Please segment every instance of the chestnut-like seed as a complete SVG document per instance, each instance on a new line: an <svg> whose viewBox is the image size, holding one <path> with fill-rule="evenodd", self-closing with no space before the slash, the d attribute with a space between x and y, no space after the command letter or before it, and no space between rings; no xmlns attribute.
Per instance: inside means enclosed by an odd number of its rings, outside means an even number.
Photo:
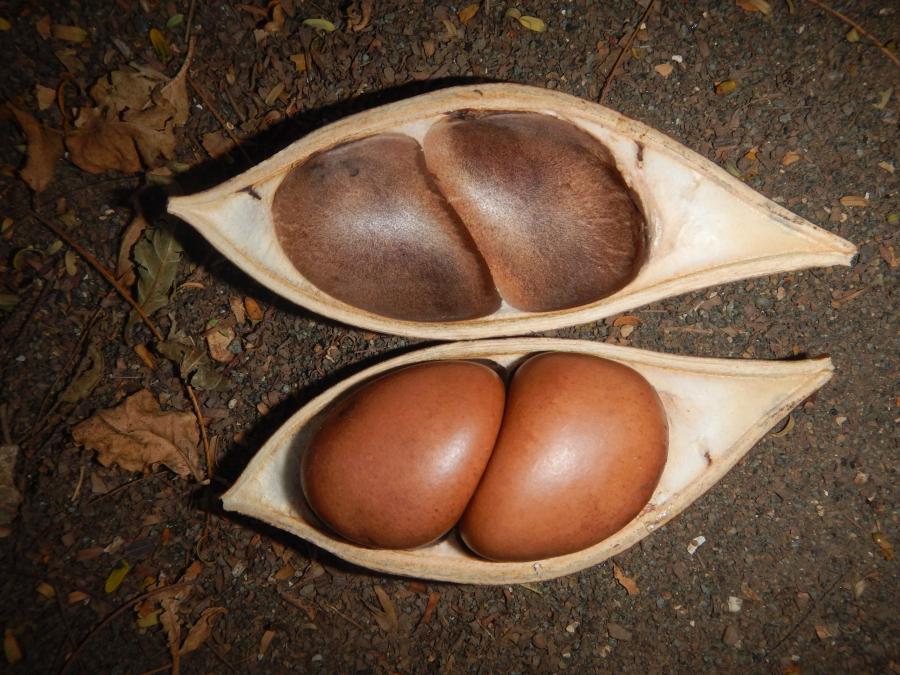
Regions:
<svg viewBox="0 0 900 675"><path fill-rule="evenodd" d="M419 144L411 137L395 134L382 134L328 149L290 170L275 193L272 207L276 234L283 250L302 275L324 292L356 308L396 319L424 321L447 321L468 319L493 313L501 304L489 272L468 234L428 176Z"/></svg>
<svg viewBox="0 0 900 675"><path fill-rule="evenodd" d="M484 471L496 439L504 407L504 383L498 374L486 365L464 361L435 361L394 371L354 391L329 411L301 459L301 483L310 508L334 531L353 542L376 548L414 548L428 544L446 533L459 520Z"/></svg>
<svg viewBox="0 0 900 675"><path fill-rule="evenodd" d="M467 227L488 265L501 296L516 309L535 312L560 310L595 302L623 287L635 276L643 254L644 220L606 147L598 140L569 123L548 115L533 113L454 114L430 127L423 144L428 169L435 175L441 190Z"/></svg>
<svg viewBox="0 0 900 675"><path fill-rule="evenodd" d="M637 371L616 362L582 354L550 353L532 357L519 367L510 383L502 427L489 464L459 526L462 539L476 554L497 561L531 561L573 553L599 543L631 521L648 502L660 478L667 457L668 433L666 414L654 389Z"/></svg>

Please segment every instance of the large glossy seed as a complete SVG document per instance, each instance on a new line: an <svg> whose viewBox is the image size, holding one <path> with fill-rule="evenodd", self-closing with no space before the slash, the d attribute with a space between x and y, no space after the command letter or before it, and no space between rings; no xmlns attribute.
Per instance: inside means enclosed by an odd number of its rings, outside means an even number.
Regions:
<svg viewBox="0 0 900 675"><path fill-rule="evenodd" d="M393 318L422 321L444 321L468 319L489 314L498 308L500 302L488 270L465 229L435 187L426 170L421 148L413 138L385 133L330 149L291 169L277 190L273 202L273 214L277 238L288 257L306 279L324 292L356 308Z"/></svg>
<svg viewBox="0 0 900 675"><path fill-rule="evenodd" d="M511 305L524 311L553 311L592 303L621 288L634 277L643 251L644 218L628 191L609 151L597 140L575 126L550 116L534 113L497 113L485 115L456 115L432 126L424 141L425 158L442 191L466 225L487 262L502 297Z"/></svg>
<svg viewBox="0 0 900 675"><path fill-rule="evenodd" d="M329 527L353 542L379 548L416 548L444 535L459 520L480 479L496 439L504 407L504 385L497 373L484 365L460 360L414 365L382 377L351 394L330 411L301 460L302 486L310 507Z"/></svg>
<svg viewBox="0 0 900 675"><path fill-rule="evenodd" d="M579 551L599 542L618 531L639 513L652 495L666 462L668 438L666 414L653 387L633 369L609 360L586 355L557 353L534 356L519 368L511 381L501 432L485 473L459 527L464 541L474 552L489 559L509 561L537 560Z"/></svg>

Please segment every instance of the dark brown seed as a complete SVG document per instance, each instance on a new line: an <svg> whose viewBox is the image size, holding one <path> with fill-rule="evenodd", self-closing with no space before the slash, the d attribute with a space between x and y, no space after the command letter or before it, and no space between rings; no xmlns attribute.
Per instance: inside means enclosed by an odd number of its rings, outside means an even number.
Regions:
<svg viewBox="0 0 900 675"><path fill-rule="evenodd" d="M301 274L322 291L354 307L392 318L422 321L445 321L469 319L490 314L499 307L500 301L486 265L475 248L470 236L435 188L425 168L421 148L414 139L400 135L385 134L353 142L320 153L290 171L276 191L272 205L275 229L282 248Z"/></svg>
<svg viewBox="0 0 900 675"><path fill-rule="evenodd" d="M519 368L511 381L501 430L491 460L459 526L464 541L476 553L491 560L518 561L538 560L574 552L594 545L621 529L641 511L654 491L666 462L668 439L666 414L653 387L634 369L608 360L586 355L557 353L534 356Z"/></svg>
<svg viewBox="0 0 900 675"><path fill-rule="evenodd" d="M555 311L595 302L627 284L635 276L643 250L644 220L616 168L611 154L599 141L573 125L550 116L533 113L496 113L485 115L456 115L432 126L425 139L424 148L428 168L434 173L441 189L470 232L489 267L502 297L512 306L525 311Z"/></svg>
<svg viewBox="0 0 900 675"><path fill-rule="evenodd" d="M496 439L504 408L504 383L494 371L484 365L460 360L414 365L389 374L352 393L330 410L302 459L302 486L310 507L329 527L353 542L378 548L413 548L427 544L445 534L458 521L477 486Z"/></svg>

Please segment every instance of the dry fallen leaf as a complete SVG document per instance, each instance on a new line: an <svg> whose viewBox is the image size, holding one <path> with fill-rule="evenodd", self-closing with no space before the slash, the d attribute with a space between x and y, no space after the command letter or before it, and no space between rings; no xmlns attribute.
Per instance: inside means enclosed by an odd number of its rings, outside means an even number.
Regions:
<svg viewBox="0 0 900 675"><path fill-rule="evenodd" d="M306 58L304 53L298 53L290 56L289 59L293 62L297 73L304 73L307 69L307 65Z"/></svg>
<svg viewBox="0 0 900 675"><path fill-rule="evenodd" d="M254 324L260 322L264 317L264 312L256 300L248 296L244 298L244 304L247 315Z"/></svg>
<svg viewBox="0 0 900 675"><path fill-rule="evenodd" d="M746 11L751 12L760 12L768 17L772 12L772 6L765 0L737 0L737 5Z"/></svg>
<svg viewBox="0 0 900 675"><path fill-rule="evenodd" d="M11 24L9 20L3 17L0 17L0 31L7 31L11 30Z"/></svg>
<svg viewBox="0 0 900 675"><path fill-rule="evenodd" d="M83 28L76 26L54 24L51 27L51 34L53 38L75 43L83 43L87 38L87 33Z"/></svg>
<svg viewBox="0 0 900 675"><path fill-rule="evenodd" d="M434 611L441 596L439 592L430 592L427 603L420 623L426 625L430 622Z"/></svg>
<svg viewBox="0 0 900 675"><path fill-rule="evenodd" d="M395 633L399 626L399 622L395 606L390 597L384 589L378 585L374 585L374 591L381 606L381 611L371 606L367 605L377 623L381 629L387 633Z"/></svg>
<svg viewBox="0 0 900 675"><path fill-rule="evenodd" d="M814 627L817 637L821 640L825 640L836 637L840 634L839 627L835 624L825 624L817 623Z"/></svg>
<svg viewBox="0 0 900 675"><path fill-rule="evenodd" d="M670 63L662 63L654 66L654 70L660 75L666 79L673 71L674 66Z"/></svg>
<svg viewBox="0 0 900 675"><path fill-rule="evenodd" d="M156 367L156 363L155 359L145 344L139 343L134 346L134 352L149 369L154 370Z"/></svg>
<svg viewBox="0 0 900 675"><path fill-rule="evenodd" d="M462 8L457 14L460 21L463 25L467 25L470 20L477 14L480 8L479 3L472 3Z"/></svg>
<svg viewBox="0 0 900 675"><path fill-rule="evenodd" d="M52 179L56 162L62 154L63 148L60 134L55 130L45 127L30 114L7 104L7 107L26 136L27 152L26 164L19 174L22 178L34 192L41 192L48 186Z"/></svg>
<svg viewBox="0 0 900 675"><path fill-rule="evenodd" d="M270 646L272 641L276 634L274 630L268 629L262 635L258 649L257 657L258 661L263 659Z"/></svg>
<svg viewBox="0 0 900 675"><path fill-rule="evenodd" d="M90 94L98 107L82 107L75 123L75 129L66 136L66 144L73 162L88 173L100 173L111 170L133 173L141 171L142 163L151 168L163 158L171 160L175 157L176 140L173 130L187 121L189 112L186 78L191 56L190 51L178 74L170 80L160 73L150 68L138 66L114 71L97 81L90 89Z"/></svg>
<svg viewBox="0 0 900 675"><path fill-rule="evenodd" d="M11 535L11 525L15 519L23 496L15 485L15 467L19 452L19 445L5 444L0 446L0 539Z"/></svg>
<svg viewBox="0 0 900 675"><path fill-rule="evenodd" d="M162 463L180 476L194 475L199 481L198 460L199 431L193 413L173 411L163 411L150 391L143 389L132 395L117 407L101 410L72 429L72 435L76 442L98 452L97 460L106 467L115 464L129 471L148 471Z"/></svg>
<svg viewBox="0 0 900 675"><path fill-rule="evenodd" d="M63 402L74 404L88 397L101 380L103 376L105 367L102 353L96 345L90 345L87 354L80 364L76 376L61 393L59 398Z"/></svg>
<svg viewBox="0 0 900 675"><path fill-rule="evenodd" d="M849 195L841 197L840 202L843 206L852 207L865 207L869 205L869 201L865 197L856 195Z"/></svg>
<svg viewBox="0 0 900 675"><path fill-rule="evenodd" d="M855 43L860 41L860 34L855 28L851 28L845 35L845 37L848 42Z"/></svg>
<svg viewBox="0 0 900 675"><path fill-rule="evenodd" d="M34 24L35 28L41 39L46 40L50 38L51 34L51 19L48 13L40 18Z"/></svg>
<svg viewBox="0 0 900 675"><path fill-rule="evenodd" d="M616 581L627 591L628 595L635 595L639 594L639 589L634 578L628 577L624 572L617 564L613 563L613 570Z"/></svg>
<svg viewBox="0 0 900 675"><path fill-rule="evenodd" d="M727 79L716 84L715 87L715 92L717 95L724 96L728 95L734 92L737 88L737 82L731 79Z"/></svg>
<svg viewBox="0 0 900 675"><path fill-rule="evenodd" d="M189 630L180 650L180 654L184 655L196 650L208 639L212 631L213 623L218 617L227 612L227 609L223 607L212 607L204 610L194 624Z"/></svg>
<svg viewBox="0 0 900 675"><path fill-rule="evenodd" d="M238 296L231 296L229 299L229 304L238 326L244 324L246 320L246 313L244 304Z"/></svg>
<svg viewBox="0 0 900 675"><path fill-rule="evenodd" d="M894 559L894 550L892 544L886 535L886 534L880 531L877 531L872 533L873 540L879 547L885 560L889 561Z"/></svg>
<svg viewBox="0 0 900 675"><path fill-rule="evenodd" d="M46 87L40 84L35 84L35 95L38 105L38 110L43 111L52 107L56 100L56 90L52 88Z"/></svg>
<svg viewBox="0 0 900 675"><path fill-rule="evenodd" d="M122 236L117 260L116 273L117 279L126 287L131 286L136 280L133 263L131 257L133 249L148 225L145 218L139 214L134 217L126 228Z"/></svg>
<svg viewBox="0 0 900 675"><path fill-rule="evenodd" d="M114 115L109 114L105 115L97 108L83 107L75 121L75 129L67 135L65 140L70 159L80 168L88 173L99 174L109 170L114 170L126 173L136 173L142 169L140 158L134 143L134 131L131 126L118 120Z"/></svg>
<svg viewBox="0 0 900 675"><path fill-rule="evenodd" d="M873 107L879 110L883 110L885 109L893 94L893 86L879 92L879 99L877 103L873 104Z"/></svg>
<svg viewBox="0 0 900 675"><path fill-rule="evenodd" d="M783 157L781 161L782 166L786 167L791 165L795 163L801 159L801 155L795 151L788 151Z"/></svg>
<svg viewBox="0 0 900 675"><path fill-rule="evenodd" d="M223 363L227 363L233 360L236 355L228 349L235 337L235 332L233 328L229 326L217 326L208 330L205 335L210 355L214 360Z"/></svg>
<svg viewBox="0 0 900 675"><path fill-rule="evenodd" d="M6 628L4 634L4 651L6 660L9 665L13 665L22 660L23 656L14 633L10 629Z"/></svg>
<svg viewBox="0 0 900 675"><path fill-rule="evenodd" d="M540 18L531 16L524 15L517 18L517 19L520 24L527 29L534 32L545 32L547 29L546 23Z"/></svg>
<svg viewBox="0 0 900 675"><path fill-rule="evenodd" d="M359 0L350 4L347 10L347 25L352 32L360 32L367 28L370 22L374 7L374 0Z"/></svg>

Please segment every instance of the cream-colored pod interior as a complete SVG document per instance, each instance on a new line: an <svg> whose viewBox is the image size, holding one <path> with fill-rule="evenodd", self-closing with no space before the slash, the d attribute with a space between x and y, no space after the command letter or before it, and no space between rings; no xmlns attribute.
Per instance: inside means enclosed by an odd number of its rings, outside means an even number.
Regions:
<svg viewBox="0 0 900 675"><path fill-rule="evenodd" d="M670 355L588 341L544 338L510 338L445 344L405 354L369 368L335 385L300 409L263 446L222 501L227 510L243 513L292 533L352 563L385 573L463 583L504 584L545 580L585 569L625 550L689 506L723 476L777 421L831 378L833 368L829 358L779 362L714 359ZM568 555L526 563L499 563L481 559L466 550L453 534L433 545L412 551L374 550L348 543L322 527L306 505L299 482L299 461L323 409L348 389L381 373L404 365L442 359L485 359L507 367L531 354L548 351L589 354L620 362L637 370L655 387L663 403L669 423L669 454L662 477L653 497L638 517L617 533L591 548Z"/></svg>
<svg viewBox="0 0 900 675"><path fill-rule="evenodd" d="M375 331L434 339L467 339L523 334L593 321L664 298L712 285L750 277L818 266L849 264L856 251L853 244L811 224L758 193L722 169L659 132L604 107L564 94L521 85L491 84L444 89L353 115L309 134L266 161L210 190L169 200L168 210L193 225L204 237L245 272L275 292L324 316ZM636 277L621 290L598 301L572 309L539 313L522 312L505 303L493 314L476 319L448 322L419 322L389 318L356 308L327 295L302 276L285 254L276 236L272 215L272 199L286 172L312 155L339 144L385 132L406 134L422 142L428 129L447 114L462 110L527 111L554 116L572 123L601 140L612 153L620 172L641 203L649 231L645 260Z"/></svg>

